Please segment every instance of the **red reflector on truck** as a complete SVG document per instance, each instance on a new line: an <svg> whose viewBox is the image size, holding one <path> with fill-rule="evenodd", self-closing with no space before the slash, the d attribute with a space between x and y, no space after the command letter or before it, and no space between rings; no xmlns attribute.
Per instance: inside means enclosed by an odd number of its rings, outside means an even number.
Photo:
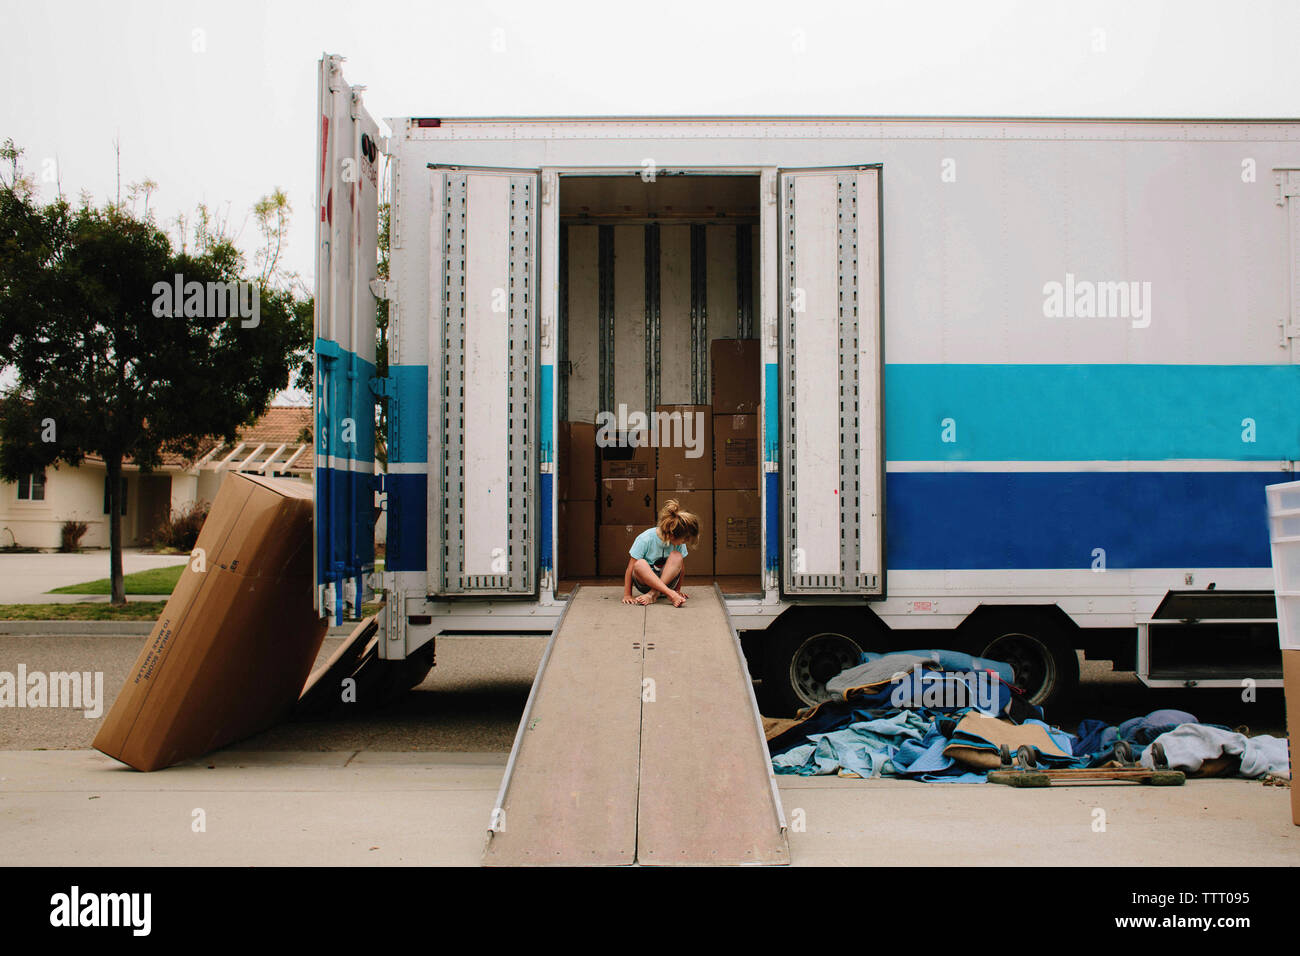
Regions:
<svg viewBox="0 0 1300 956"><path fill-rule="evenodd" d="M416 126L422 128L440 127L440 119L436 118L418 118L414 120Z"/></svg>

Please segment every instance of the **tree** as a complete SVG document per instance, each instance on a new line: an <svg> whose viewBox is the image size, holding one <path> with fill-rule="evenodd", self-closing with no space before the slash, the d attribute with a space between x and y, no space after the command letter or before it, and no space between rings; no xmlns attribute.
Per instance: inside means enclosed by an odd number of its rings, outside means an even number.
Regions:
<svg viewBox="0 0 1300 956"><path fill-rule="evenodd" d="M120 491L123 462L134 461L144 472L158 467L163 451L194 457L205 438L234 441L237 430L261 416L311 342L293 293L241 280L244 261L229 238L209 231L193 250L177 252L149 215L141 219L121 204L71 206L61 199L44 206L13 184L22 181L15 150L12 175L0 183L0 361L15 382L0 394L0 478L10 480L61 462L76 467L89 453L102 457L107 471L113 603L125 602L121 549ZM232 316L232 288L242 304L257 306ZM178 276L184 296L175 296Z"/></svg>

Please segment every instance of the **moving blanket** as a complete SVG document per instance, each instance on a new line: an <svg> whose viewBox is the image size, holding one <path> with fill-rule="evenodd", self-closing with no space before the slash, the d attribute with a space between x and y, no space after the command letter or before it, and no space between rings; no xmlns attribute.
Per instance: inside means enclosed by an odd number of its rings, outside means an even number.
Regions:
<svg viewBox="0 0 1300 956"><path fill-rule="evenodd" d="M853 723L843 730L809 736L810 743L795 747L772 759L774 771L780 774L819 775L837 773L842 776L875 777L894 772L890 761L904 742L922 740L932 724L919 714L904 710L894 716Z"/></svg>
<svg viewBox="0 0 1300 956"><path fill-rule="evenodd" d="M973 657L963 652L939 649L921 649L882 654L864 651L862 663L847 669L827 682L827 690L834 695L843 696L848 689L889 681L893 677L913 670L914 666L945 671L993 671L1007 684L1014 684L1013 668L1003 662Z"/></svg>
<svg viewBox="0 0 1300 956"><path fill-rule="evenodd" d="M1156 738L1163 748L1171 768L1196 772L1204 762L1222 756L1240 756L1240 776L1252 778L1270 774L1289 775L1288 743L1286 739L1264 735L1248 738L1241 734L1211 726L1192 723L1183 725ZM1144 767L1153 768L1152 752L1149 746L1139 761Z"/></svg>

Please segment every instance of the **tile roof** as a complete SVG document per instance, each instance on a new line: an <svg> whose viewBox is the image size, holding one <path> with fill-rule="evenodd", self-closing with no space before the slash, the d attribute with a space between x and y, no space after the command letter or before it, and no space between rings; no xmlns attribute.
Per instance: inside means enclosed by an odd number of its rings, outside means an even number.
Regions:
<svg viewBox="0 0 1300 956"><path fill-rule="evenodd" d="M244 446L234 460L242 463L259 445L266 445L256 461L263 461L282 444L287 445L272 465L272 471L285 470L279 467L301 446L307 446L288 470L293 473L309 473L313 470L312 408L305 406L273 406L254 423L239 430L235 443L218 449L209 462L219 461L242 442ZM192 460L168 451L162 454L162 469L186 470L202 459L218 445L218 438L201 441L197 456ZM102 462L102 457L93 454L85 456L88 461ZM134 464L128 460L124 464Z"/></svg>

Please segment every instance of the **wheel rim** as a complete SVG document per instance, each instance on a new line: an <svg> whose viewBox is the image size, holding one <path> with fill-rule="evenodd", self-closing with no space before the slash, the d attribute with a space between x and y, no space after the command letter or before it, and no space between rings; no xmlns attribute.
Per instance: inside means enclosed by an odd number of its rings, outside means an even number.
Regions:
<svg viewBox="0 0 1300 956"><path fill-rule="evenodd" d="M822 632L809 637L802 642L792 657L790 665L790 685L803 703L809 705L830 699L832 695L826 688L826 682L847 668L855 666L862 661L862 650L856 642L842 634L831 632Z"/></svg>
<svg viewBox="0 0 1300 956"><path fill-rule="evenodd" d="M1055 660L1048 646L1040 639L1032 635L1012 631L995 639L981 652L981 657L1004 662L1012 667L1015 684L1025 691L1030 703L1037 705L1042 703L1051 693L1057 682L1057 669Z"/></svg>

